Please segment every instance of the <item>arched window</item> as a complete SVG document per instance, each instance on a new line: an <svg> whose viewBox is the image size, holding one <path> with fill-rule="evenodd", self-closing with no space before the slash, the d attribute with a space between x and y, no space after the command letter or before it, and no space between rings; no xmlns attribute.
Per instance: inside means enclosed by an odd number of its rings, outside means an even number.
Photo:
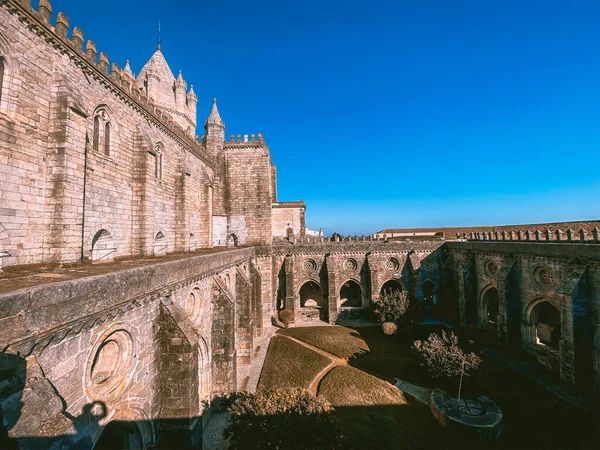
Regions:
<svg viewBox="0 0 600 450"><path fill-rule="evenodd" d="M167 242L167 241L166 237L162 231L158 231L155 236L154 239L154 255L157 256L162 256L166 254Z"/></svg>
<svg viewBox="0 0 600 450"><path fill-rule="evenodd" d="M536 304L531 313L530 323L533 328L536 344L558 349L561 336L561 322L560 311L548 301L543 301Z"/></svg>
<svg viewBox="0 0 600 450"><path fill-rule="evenodd" d="M104 148L104 152L107 157L110 153L110 136L111 126L109 121L105 125L105 129Z"/></svg>
<svg viewBox="0 0 600 450"><path fill-rule="evenodd" d="M154 165L155 163L154 172L156 179L162 179L163 171L163 146L160 142L155 145L154 150L154 158L155 156Z"/></svg>
<svg viewBox="0 0 600 450"><path fill-rule="evenodd" d="M485 293L483 297L483 315L482 319L490 324L496 324L499 311L499 303L498 290L493 287L488 289Z"/></svg>
<svg viewBox="0 0 600 450"><path fill-rule="evenodd" d="M349 307L362 307L362 292L360 286L355 280L349 280L344 283L340 289L340 306Z"/></svg>
<svg viewBox="0 0 600 450"><path fill-rule="evenodd" d="M114 124L111 120L111 116L107 107L105 106L101 106L96 109L93 118L93 138L92 147L94 151L103 153L104 155L109 156L111 151L111 147L113 143L113 136L115 129L118 133L118 128L114 128Z"/></svg>
<svg viewBox="0 0 600 450"><path fill-rule="evenodd" d="M4 59L1 55L0 58L0 103L2 99L2 91L4 75Z"/></svg>
<svg viewBox="0 0 600 450"><path fill-rule="evenodd" d="M320 287L315 281L309 281L303 284L299 292L300 300L300 307L321 307L322 303L322 292Z"/></svg>
<svg viewBox="0 0 600 450"><path fill-rule="evenodd" d="M94 151L98 151L99 145L99 138L100 134L99 130L100 126L100 119L98 115L97 114L94 118L93 142L93 149Z"/></svg>

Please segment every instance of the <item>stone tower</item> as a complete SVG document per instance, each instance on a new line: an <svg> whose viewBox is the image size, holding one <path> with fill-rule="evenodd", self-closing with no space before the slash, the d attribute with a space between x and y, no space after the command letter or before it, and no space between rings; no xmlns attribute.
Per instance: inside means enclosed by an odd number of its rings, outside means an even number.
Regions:
<svg viewBox="0 0 600 450"><path fill-rule="evenodd" d="M148 97L153 99L156 105L172 116L175 121L192 135L195 134L196 124L196 109L198 98L191 88L187 94L187 84L182 75L180 70L176 79L165 58L159 45L154 53L142 68L135 80L136 85L146 91Z"/></svg>

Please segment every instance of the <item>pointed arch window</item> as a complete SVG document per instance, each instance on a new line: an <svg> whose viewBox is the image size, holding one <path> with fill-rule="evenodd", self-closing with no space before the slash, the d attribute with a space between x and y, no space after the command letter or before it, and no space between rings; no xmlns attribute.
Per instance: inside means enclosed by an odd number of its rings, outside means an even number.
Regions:
<svg viewBox="0 0 600 450"><path fill-rule="evenodd" d="M110 156L110 141L111 125L108 121L105 125L104 147L104 152L106 156Z"/></svg>
<svg viewBox="0 0 600 450"><path fill-rule="evenodd" d="M99 132L100 124L100 120L98 115L97 114L94 118L93 142L93 149L94 151L98 151L100 133Z"/></svg>
<svg viewBox="0 0 600 450"><path fill-rule="evenodd" d="M162 143L157 143L155 146L154 150L155 158L155 169L154 167L155 177L158 179L162 179L163 171L163 147Z"/></svg>
<svg viewBox="0 0 600 450"><path fill-rule="evenodd" d="M2 99L2 92L4 77L4 57L2 56L0 56L0 103Z"/></svg>
<svg viewBox="0 0 600 450"><path fill-rule="evenodd" d="M111 147L113 149L114 131L119 129L114 127L114 123L111 119L111 114L106 106L101 106L96 109L93 118L93 138L92 147L94 151L103 153L106 156L110 156L111 152Z"/></svg>

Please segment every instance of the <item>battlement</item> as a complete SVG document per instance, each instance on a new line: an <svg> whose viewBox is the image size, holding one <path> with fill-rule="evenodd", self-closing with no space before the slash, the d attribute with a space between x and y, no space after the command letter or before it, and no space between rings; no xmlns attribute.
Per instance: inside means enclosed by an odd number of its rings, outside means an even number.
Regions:
<svg viewBox="0 0 600 450"><path fill-rule="evenodd" d="M534 242L557 243L572 243L595 244L600 244L600 229L596 227L589 232L586 229L582 228L576 232L572 229L560 230L552 231L548 229L544 231L539 230L499 231L494 232L482 231L478 231L467 233L457 233L457 239L469 241L515 241Z"/></svg>
<svg viewBox="0 0 600 450"><path fill-rule="evenodd" d="M147 119L152 120L161 128L182 144L186 146L197 156L201 158L204 162L209 163L203 147L196 137L191 135L182 127L174 121L171 115L157 106L152 98L148 98L145 92L134 84L135 80L130 76L115 63L109 64L109 57L105 52L98 52L96 44L91 40L84 41L84 32L76 26L72 27L70 39L69 36L70 25L68 17L62 12L58 12L55 25L50 24L52 12L52 4L47 0L38 0L37 10L31 6L31 0L7 0L3 3L11 14L17 15L27 26L45 39L48 43L62 52L69 55L70 59L85 73L93 77L135 109Z"/></svg>
<svg viewBox="0 0 600 450"><path fill-rule="evenodd" d="M261 133L255 134L243 134L237 134L237 137L233 134L230 135L229 141L225 141L224 146L225 149L232 148L267 148L266 144Z"/></svg>

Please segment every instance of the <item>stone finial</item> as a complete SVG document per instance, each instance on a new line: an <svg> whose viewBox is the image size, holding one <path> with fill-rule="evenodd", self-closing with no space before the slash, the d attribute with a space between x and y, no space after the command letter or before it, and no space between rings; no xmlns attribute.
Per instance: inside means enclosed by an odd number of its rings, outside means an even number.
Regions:
<svg viewBox="0 0 600 450"><path fill-rule="evenodd" d="M535 237L536 241L541 241L542 236L542 232L540 230L536 230L535 233Z"/></svg>
<svg viewBox="0 0 600 450"><path fill-rule="evenodd" d="M57 16L55 29L55 33L60 37L66 41L68 33L69 25L69 20L67 16L63 13L59 12Z"/></svg>
<svg viewBox="0 0 600 450"><path fill-rule="evenodd" d="M79 28L75 26L73 29L71 39L72 44L78 51L83 52L82 48L84 39L84 35L83 31Z"/></svg>
<svg viewBox="0 0 600 450"><path fill-rule="evenodd" d="M47 0L39 0L38 5L38 11L45 23L50 23L50 19L52 12L52 7L51 3Z"/></svg>
<svg viewBox="0 0 600 450"><path fill-rule="evenodd" d="M594 243L595 242L600 242L600 229L597 227L596 227L592 230L592 235Z"/></svg>
<svg viewBox="0 0 600 450"><path fill-rule="evenodd" d="M243 137L243 142L248 142L248 134L244 134Z"/></svg>
<svg viewBox="0 0 600 450"><path fill-rule="evenodd" d="M551 230L547 229L545 232L546 241L551 241L552 239L553 232L552 234Z"/></svg>
<svg viewBox="0 0 600 450"><path fill-rule="evenodd" d="M517 240L517 235L515 231L511 231L510 234L510 240L513 241Z"/></svg>
<svg viewBox="0 0 600 450"><path fill-rule="evenodd" d="M582 228L579 232L580 241L585 242L587 239L587 230L586 230Z"/></svg>
<svg viewBox="0 0 600 450"><path fill-rule="evenodd" d="M495 239L498 240L498 241L503 239L503 236L501 232L500 231L496 231L495 235Z"/></svg>
<svg viewBox="0 0 600 450"><path fill-rule="evenodd" d="M256 139L255 138L255 134L251 134L251 141L255 141Z"/></svg>
<svg viewBox="0 0 600 450"><path fill-rule="evenodd" d="M230 134L230 142L234 142L235 141L235 137L234 134Z"/></svg>
<svg viewBox="0 0 600 450"><path fill-rule="evenodd" d="M241 142L241 134L237 134L237 142Z"/></svg>
<svg viewBox="0 0 600 450"><path fill-rule="evenodd" d="M90 61L94 63L96 62L97 50L96 45L93 41L89 40L86 43L86 50L85 52L86 56Z"/></svg>
<svg viewBox="0 0 600 450"><path fill-rule="evenodd" d="M569 228L566 233L567 235L567 239L569 242L573 242L575 239L575 234L574 230L573 230Z"/></svg>
<svg viewBox="0 0 600 450"><path fill-rule="evenodd" d="M509 235L510 236L508 232L507 231L503 231L502 233L503 239L504 241L508 241L510 239Z"/></svg>
<svg viewBox="0 0 600 450"><path fill-rule="evenodd" d="M533 231L531 230L527 230L527 240L529 241L533 241L535 239L535 235Z"/></svg>
<svg viewBox="0 0 600 450"><path fill-rule="evenodd" d="M520 230L518 233L518 239L519 241L523 241L526 240L526 233L524 231Z"/></svg>
<svg viewBox="0 0 600 450"><path fill-rule="evenodd" d="M555 233L557 242L558 241L560 241L564 239L563 237L564 233L563 231L559 229Z"/></svg>

